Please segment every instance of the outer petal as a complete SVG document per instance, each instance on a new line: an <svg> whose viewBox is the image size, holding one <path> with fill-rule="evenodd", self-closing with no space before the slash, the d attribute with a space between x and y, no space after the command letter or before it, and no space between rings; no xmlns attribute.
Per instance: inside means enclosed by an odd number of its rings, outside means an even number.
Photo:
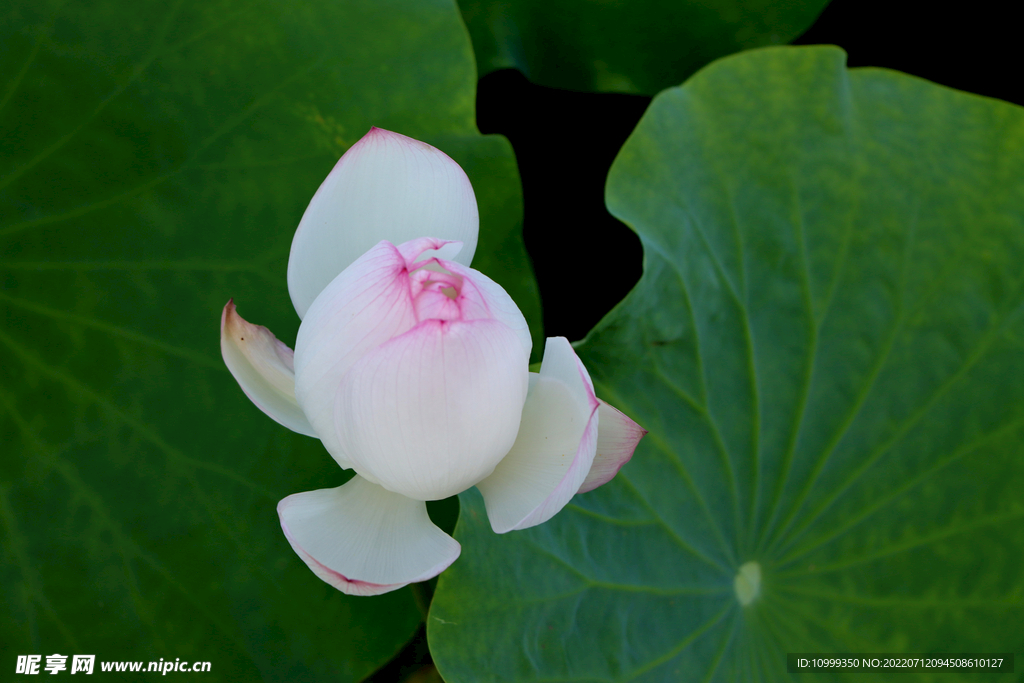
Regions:
<svg viewBox="0 0 1024 683"><path fill-rule="evenodd" d="M284 533L292 547L318 577L345 593L356 595L374 595L397 589L409 583L427 580L447 568L461 553L461 545L430 522L425 503L394 494L357 476L341 487L294 494L279 502L278 511Z"/></svg>
<svg viewBox="0 0 1024 683"><path fill-rule="evenodd" d="M328 451L345 468L352 467L338 440L333 418L336 394L341 378L355 362L369 351L413 327L416 323L406 275L406 260L395 246L382 241L364 254L336 277L314 302L298 331L295 355L296 397Z"/></svg>
<svg viewBox="0 0 1024 683"><path fill-rule="evenodd" d="M519 433L512 448L490 476L479 483L493 531L498 533L527 528L547 521L565 506L584 482L595 458L599 427L599 405L588 374L565 337L548 338L540 374L531 374L531 387L524 409Z"/></svg>
<svg viewBox="0 0 1024 683"><path fill-rule="evenodd" d="M648 432L623 413L602 400L598 399L600 404L598 412L599 424L596 455L589 473L577 493L584 493L594 489L610 481L631 458L640 439Z"/></svg>
<svg viewBox="0 0 1024 683"><path fill-rule="evenodd" d="M298 433L315 437L316 433L296 401L292 350L280 341L265 327L251 324L238 315L232 298L223 308L221 323L221 346L222 356L228 368L245 393L257 407L277 422Z"/></svg>
<svg viewBox="0 0 1024 683"><path fill-rule="evenodd" d="M494 320L454 321L428 320L366 355L345 375L338 390L335 414L339 440L357 471L392 491L421 500L440 499L467 489L489 474L515 442L528 386L528 366L517 335L504 324Z"/></svg>
<svg viewBox="0 0 1024 683"><path fill-rule="evenodd" d="M524 316L513 300L502 287L482 273L455 262L438 259L440 266L463 278L460 304L464 320L491 318L501 321L516 333L523 348L525 357L528 361L532 348L532 340L529 328Z"/></svg>
<svg viewBox="0 0 1024 683"><path fill-rule="evenodd" d="M465 247L454 257L454 246L438 252L468 266L475 252L479 225L478 209L470 181L458 164L437 149L408 137L377 128L373 128L345 153L317 191L303 215L292 242L287 272L288 288L296 310L302 319L321 291L342 271L375 244L384 239L396 244L424 236L463 241Z"/></svg>

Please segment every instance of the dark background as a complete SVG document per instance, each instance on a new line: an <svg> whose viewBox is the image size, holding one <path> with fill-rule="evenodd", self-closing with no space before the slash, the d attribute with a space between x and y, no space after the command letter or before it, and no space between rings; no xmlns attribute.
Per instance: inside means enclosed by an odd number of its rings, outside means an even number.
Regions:
<svg viewBox="0 0 1024 683"><path fill-rule="evenodd" d="M650 97L570 92L532 85L516 70L502 70L481 78L477 98L478 125L482 133L502 133L512 142L518 160L525 200L524 236L540 288L546 336L566 336L572 341L581 339L634 285L641 275L642 252L638 238L604 210L603 186L611 162L650 102ZM1018 22L1006 15L1010 4L977 2L946 5L956 11L942 11L918 2L875 2L860 0L834 0L796 44L836 44L848 51L850 67L867 66L887 67L966 91L1024 104L1024 51Z"/></svg>

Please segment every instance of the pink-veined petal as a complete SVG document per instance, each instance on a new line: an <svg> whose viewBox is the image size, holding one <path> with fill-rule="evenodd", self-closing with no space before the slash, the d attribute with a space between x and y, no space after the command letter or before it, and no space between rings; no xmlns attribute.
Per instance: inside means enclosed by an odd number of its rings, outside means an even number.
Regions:
<svg viewBox="0 0 1024 683"><path fill-rule="evenodd" d="M598 399L600 403L599 413L599 424L596 455L588 475L579 489L578 493L588 492L610 481L631 458L638 443L647 431L623 413L602 400Z"/></svg>
<svg viewBox="0 0 1024 683"><path fill-rule="evenodd" d="M420 500L440 499L467 489L492 472L495 465L506 454L516 438L528 385L528 366L515 332L496 320L456 321L428 320L366 355L345 375L338 390L335 417L339 441L357 471L392 491Z"/></svg>
<svg viewBox="0 0 1024 683"><path fill-rule="evenodd" d="M406 259L394 245L383 240L365 253L334 279L311 306L297 333L295 356L295 392L297 400L328 451L344 469L353 466L339 443L334 425L334 405L338 385L351 366L369 351L412 328L416 323L415 313L409 294Z"/></svg>
<svg viewBox="0 0 1024 683"><path fill-rule="evenodd" d="M384 239L397 245L425 235L464 242L461 251L451 245L443 247L437 254L469 265L476 249L479 224L477 204L469 179L456 162L432 146L405 136L377 128L373 128L345 153L318 189L302 217L292 242L287 271L289 292L299 317L304 319L309 308L320 293L338 274L374 245Z"/></svg>
<svg viewBox="0 0 1024 683"><path fill-rule="evenodd" d="M292 494L279 502L278 511L283 531L294 550L318 577L345 593L355 595L374 595L394 590L408 584L432 578L448 567L460 554L462 546L430 521L425 504L388 491L357 475L341 487Z"/></svg>
<svg viewBox="0 0 1024 683"><path fill-rule="evenodd" d="M229 370L244 392L257 407L277 422L294 431L309 436L318 436L295 399L295 378L293 368L293 351L273 335L267 327L250 324L238 314L232 298L225 306L222 312L220 344L223 358Z"/></svg>
<svg viewBox="0 0 1024 683"><path fill-rule="evenodd" d="M512 448L490 476L479 482L492 528L497 533L527 528L547 521L565 506L584 482L595 458L599 429L599 405L588 373L565 337L547 338L540 374L531 374L530 391L524 406L519 433Z"/></svg>
<svg viewBox="0 0 1024 683"><path fill-rule="evenodd" d="M461 277L463 281L460 296L460 305L464 320L490 318L501 321L516 333L524 352L524 356L528 361L532 348L532 340L527 322L519 308L505 290L499 285L482 273L455 262L438 259L440 266Z"/></svg>
<svg viewBox="0 0 1024 683"><path fill-rule="evenodd" d="M443 252L453 259L461 254L465 245L460 241L453 239L445 239L429 236L420 236L401 243L393 243L409 269L413 269L415 263L428 260L435 257L439 253Z"/></svg>

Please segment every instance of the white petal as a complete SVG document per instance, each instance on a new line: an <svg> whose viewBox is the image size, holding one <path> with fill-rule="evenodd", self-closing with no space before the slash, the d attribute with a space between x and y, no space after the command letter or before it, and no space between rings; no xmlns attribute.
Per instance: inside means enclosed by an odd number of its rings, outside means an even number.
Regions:
<svg viewBox="0 0 1024 683"><path fill-rule="evenodd" d="M229 370L246 394L258 408L279 423L298 433L315 437L316 433L296 401L292 350L278 340L266 327L254 325L246 321L237 314L232 299L223 308L221 324L221 346L222 356Z"/></svg>
<svg viewBox="0 0 1024 683"><path fill-rule="evenodd" d="M428 320L366 355L342 379L338 392L335 417L340 443L356 470L395 492L422 500L440 499L467 489L489 474L515 442L528 385L528 366L515 332L496 320L450 321Z"/></svg>
<svg viewBox="0 0 1024 683"><path fill-rule="evenodd" d="M460 255L465 245L462 241L425 236L420 236L404 242L396 243L396 249L406 261L407 266L411 269L414 263L420 262L435 257L440 254L444 254L447 259L454 259Z"/></svg>
<svg viewBox="0 0 1024 683"><path fill-rule="evenodd" d="M599 398L599 425L596 455L590 471L577 493L584 493L594 489L610 481L631 458L638 442L648 432L620 411Z"/></svg>
<svg viewBox="0 0 1024 683"><path fill-rule="evenodd" d="M524 356L528 361L532 348L532 339L527 321L514 301L502 287L482 273L455 262L440 260L440 266L462 277L461 306L464 320L490 318L501 321L516 333L524 350Z"/></svg>
<svg viewBox="0 0 1024 683"><path fill-rule="evenodd" d="M396 244L425 236L464 242L462 249L453 257L456 247L446 246L440 253L463 264L470 264L476 248L479 223L477 204L470 181L458 164L436 148L402 135L376 128L372 129L345 153L317 191L303 215L292 242L287 272L288 287L295 308L301 319L321 291L344 269L375 244L384 239Z"/></svg>
<svg viewBox="0 0 1024 683"><path fill-rule="evenodd" d="M585 481L595 457L599 428L599 406L588 374L565 337L547 339L540 375L531 374L530 391L524 408L519 433L512 448L490 476L479 483L493 531L497 533L534 526L548 520L564 507Z"/></svg>
<svg viewBox="0 0 1024 683"><path fill-rule="evenodd" d="M319 578L345 593L356 595L374 595L394 590L410 583L427 580L447 568L461 553L461 545L430 522L425 504L388 491L357 476L340 487L293 494L279 502L278 511L282 527L291 546Z"/></svg>
<svg viewBox="0 0 1024 683"><path fill-rule="evenodd" d="M352 365L369 351L412 328L416 322L405 273L406 259L394 245L382 241L364 254L334 279L315 301L298 331L295 355L296 397L328 451L344 469L353 466L339 443L334 423L334 404L339 383Z"/></svg>

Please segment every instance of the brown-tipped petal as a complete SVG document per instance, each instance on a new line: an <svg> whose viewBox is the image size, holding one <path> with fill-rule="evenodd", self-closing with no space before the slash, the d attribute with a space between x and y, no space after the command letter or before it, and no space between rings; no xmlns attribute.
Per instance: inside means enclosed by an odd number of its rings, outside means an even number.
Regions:
<svg viewBox="0 0 1024 683"><path fill-rule="evenodd" d="M395 590L410 583L424 581L437 575L458 558L462 546L431 522L424 503L390 492L358 475L341 487L304 492L288 496L279 503L278 510L282 528L293 549L318 577L342 592L353 595L375 595Z"/></svg>
<svg viewBox="0 0 1024 683"><path fill-rule="evenodd" d="M610 481L631 458L638 442L648 432L616 408L599 399L599 424L597 444L597 452L589 473L577 493L588 492Z"/></svg>
<svg viewBox="0 0 1024 683"><path fill-rule="evenodd" d="M229 370L246 394L258 408L280 424L296 432L313 437L317 435L296 401L294 389L293 351L281 342L265 327L251 324L238 315L231 299L223 309L221 323L221 349L223 358Z"/></svg>

